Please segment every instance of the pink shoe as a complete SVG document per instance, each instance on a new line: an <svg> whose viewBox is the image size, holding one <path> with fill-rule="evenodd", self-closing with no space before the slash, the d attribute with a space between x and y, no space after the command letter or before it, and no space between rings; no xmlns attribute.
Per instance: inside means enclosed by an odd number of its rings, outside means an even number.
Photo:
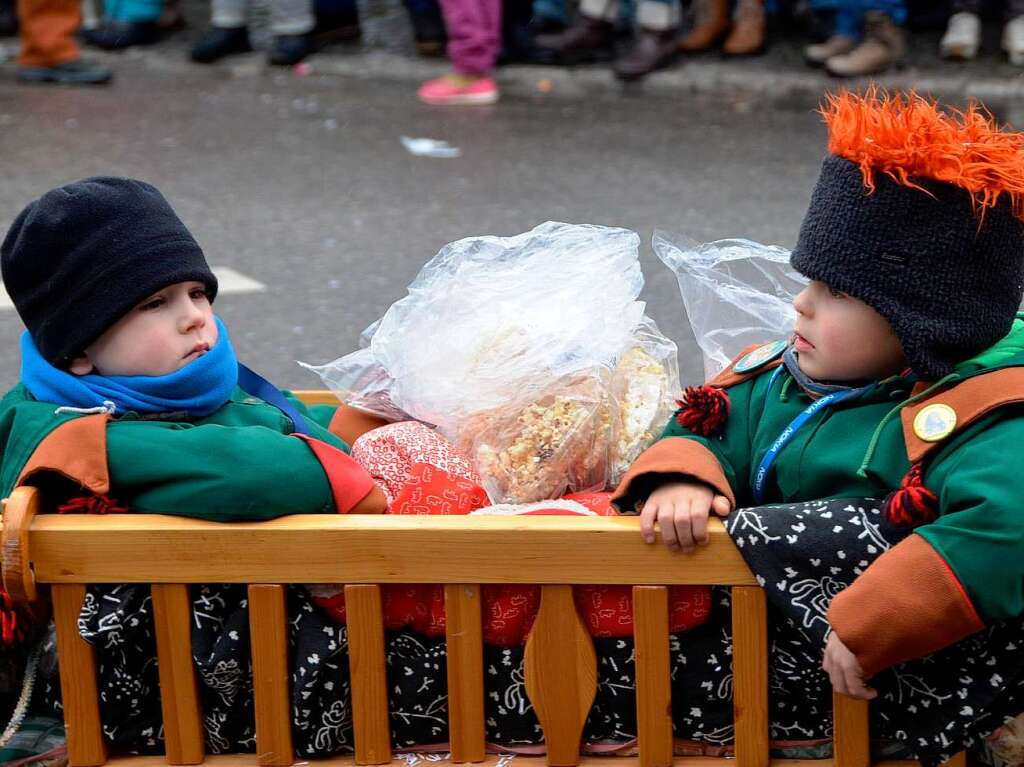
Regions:
<svg viewBox="0 0 1024 767"><path fill-rule="evenodd" d="M455 74L450 74L424 83L419 89L417 95L422 102L433 105L480 105L497 103L499 96L499 90L493 78L488 76L478 76Z"/></svg>

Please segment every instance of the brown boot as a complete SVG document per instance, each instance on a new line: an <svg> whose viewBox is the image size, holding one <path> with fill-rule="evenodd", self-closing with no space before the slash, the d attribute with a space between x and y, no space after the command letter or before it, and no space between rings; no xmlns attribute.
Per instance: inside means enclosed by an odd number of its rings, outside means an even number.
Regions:
<svg viewBox="0 0 1024 767"><path fill-rule="evenodd" d="M640 29L637 34L635 42L629 52L613 64L614 74L619 78L626 81L639 79L657 70L669 66L678 54L677 41L677 30L656 31Z"/></svg>
<svg viewBox="0 0 1024 767"><path fill-rule="evenodd" d="M854 77L881 73L902 61L905 51L905 40L903 30L897 26L890 16L882 12L870 11L865 14L865 36L863 42L851 52L829 58L825 64L826 70L835 77Z"/></svg>
<svg viewBox="0 0 1024 767"><path fill-rule="evenodd" d="M733 18L733 29L723 45L723 52L728 55L735 56L745 56L757 54L763 50L765 42L766 22L764 4L763 0L738 0Z"/></svg>
<svg viewBox="0 0 1024 767"><path fill-rule="evenodd" d="M816 67L822 67L827 60L837 56L849 53L857 47L857 42L852 38L840 35L834 35L824 42L804 47L804 57L807 64Z"/></svg>
<svg viewBox="0 0 1024 767"><path fill-rule="evenodd" d="M541 35L535 39L536 58L542 63L574 64L598 61L609 61L614 58L614 28L611 22L591 18L580 14L574 22L562 33Z"/></svg>
<svg viewBox="0 0 1024 767"><path fill-rule="evenodd" d="M697 52L706 50L712 47L728 33L731 26L728 10L728 0L694 0L694 23L689 32L679 41L678 46L681 51L688 52Z"/></svg>

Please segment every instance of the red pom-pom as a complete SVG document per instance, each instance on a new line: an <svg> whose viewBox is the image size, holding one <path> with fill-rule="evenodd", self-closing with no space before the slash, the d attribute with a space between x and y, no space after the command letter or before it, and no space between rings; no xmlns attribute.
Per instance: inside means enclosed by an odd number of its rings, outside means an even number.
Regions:
<svg viewBox="0 0 1024 767"><path fill-rule="evenodd" d="M74 497L58 507L58 513L86 513L93 514L124 513L129 512L127 508L119 505L117 500L102 494L93 494L93 495Z"/></svg>
<svg viewBox="0 0 1024 767"><path fill-rule="evenodd" d="M24 603L15 603L5 589L0 588L0 647L11 648L19 644L32 634L35 628L46 623L47 616L46 605L40 602Z"/></svg>
<svg viewBox="0 0 1024 767"><path fill-rule="evenodd" d="M915 527L934 520L937 516L937 496L923 485L921 463L915 463L902 480L900 488L891 494L886 505L886 516L892 523Z"/></svg>
<svg viewBox="0 0 1024 767"><path fill-rule="evenodd" d="M676 416L676 420L680 425L701 436L709 437L718 433L727 421L732 403L725 391L719 388L705 385L688 387L683 394L683 398L676 403L680 409Z"/></svg>

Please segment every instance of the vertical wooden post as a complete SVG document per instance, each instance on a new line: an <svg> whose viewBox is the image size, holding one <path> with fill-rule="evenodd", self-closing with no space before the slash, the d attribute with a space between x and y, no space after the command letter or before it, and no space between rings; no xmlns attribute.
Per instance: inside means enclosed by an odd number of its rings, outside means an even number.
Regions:
<svg viewBox="0 0 1024 767"><path fill-rule="evenodd" d="M193 765L202 763L205 755L203 723L191 647L191 621L192 611L188 584L153 584L151 588L157 648L166 755L167 763L174 765Z"/></svg>
<svg viewBox="0 0 1024 767"><path fill-rule="evenodd" d="M547 751L547 763L552 767L571 767L578 764L582 730L596 693L597 681L596 656L591 639L576 611L571 585L543 585L540 608L527 642L524 657L526 689L543 729Z"/></svg>
<svg viewBox="0 0 1024 767"><path fill-rule="evenodd" d="M266 767L287 767L294 762L294 756L291 731L291 709L289 695L289 683L286 591L282 585L251 584L248 588L248 595L253 671L253 679L258 763Z"/></svg>
<svg viewBox="0 0 1024 767"><path fill-rule="evenodd" d="M485 758L484 696L481 591L479 585L448 584L445 588L449 729L452 762L482 762Z"/></svg>
<svg viewBox="0 0 1024 767"><path fill-rule="evenodd" d="M348 636L355 745L355 762L360 765L386 764L391 761L390 732L388 708L383 618L380 587L376 585L346 585L345 589L346 617Z"/></svg>
<svg viewBox="0 0 1024 767"><path fill-rule="evenodd" d="M732 587L733 645L733 685L736 760L745 767L768 767L769 758L767 608L765 593L760 587Z"/></svg>
<svg viewBox="0 0 1024 767"><path fill-rule="evenodd" d="M58 658L66 734L69 767L97 767L106 763L107 755L101 727L96 665L94 648L82 639L78 630L78 617L85 595L85 586L80 584L53 585L51 592L56 630Z"/></svg>
<svg viewBox="0 0 1024 767"><path fill-rule="evenodd" d="M670 767L673 760L673 743L669 635L668 589L662 586L634 586L632 590L634 622L637 716L640 767Z"/></svg>
<svg viewBox="0 0 1024 767"><path fill-rule="evenodd" d="M833 762L836 767L870 767L870 756L868 702L833 692Z"/></svg>

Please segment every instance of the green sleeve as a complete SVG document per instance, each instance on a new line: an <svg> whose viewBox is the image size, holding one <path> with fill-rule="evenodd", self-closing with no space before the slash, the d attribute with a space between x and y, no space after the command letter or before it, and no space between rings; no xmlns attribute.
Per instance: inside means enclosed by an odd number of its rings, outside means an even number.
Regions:
<svg viewBox="0 0 1024 767"><path fill-rule="evenodd" d="M302 440L262 426L197 425L151 421L112 422L107 429L108 462L113 496L135 512L179 515L218 521L267 519L289 514L335 512L333 496L324 471L308 446Z"/></svg>
<svg viewBox="0 0 1024 767"><path fill-rule="evenodd" d="M924 484L937 494L941 516L934 522L917 528L915 532L925 539L945 560L984 623L1015 618L1024 612L1024 510L1020 495L1020 479L1024 474L1024 453L1015 447L1024 443L1024 418L984 418L958 437L955 447L938 458L924 477Z"/></svg>
<svg viewBox="0 0 1024 767"><path fill-rule="evenodd" d="M752 439L757 417L763 407L764 390L771 375L762 375L724 390L729 397L730 403L729 417L719 434L709 437L701 437L680 424L676 418L678 412L672 416L661 437L680 437L696 441L711 451L719 462L739 505L750 501L749 479L751 472Z"/></svg>

